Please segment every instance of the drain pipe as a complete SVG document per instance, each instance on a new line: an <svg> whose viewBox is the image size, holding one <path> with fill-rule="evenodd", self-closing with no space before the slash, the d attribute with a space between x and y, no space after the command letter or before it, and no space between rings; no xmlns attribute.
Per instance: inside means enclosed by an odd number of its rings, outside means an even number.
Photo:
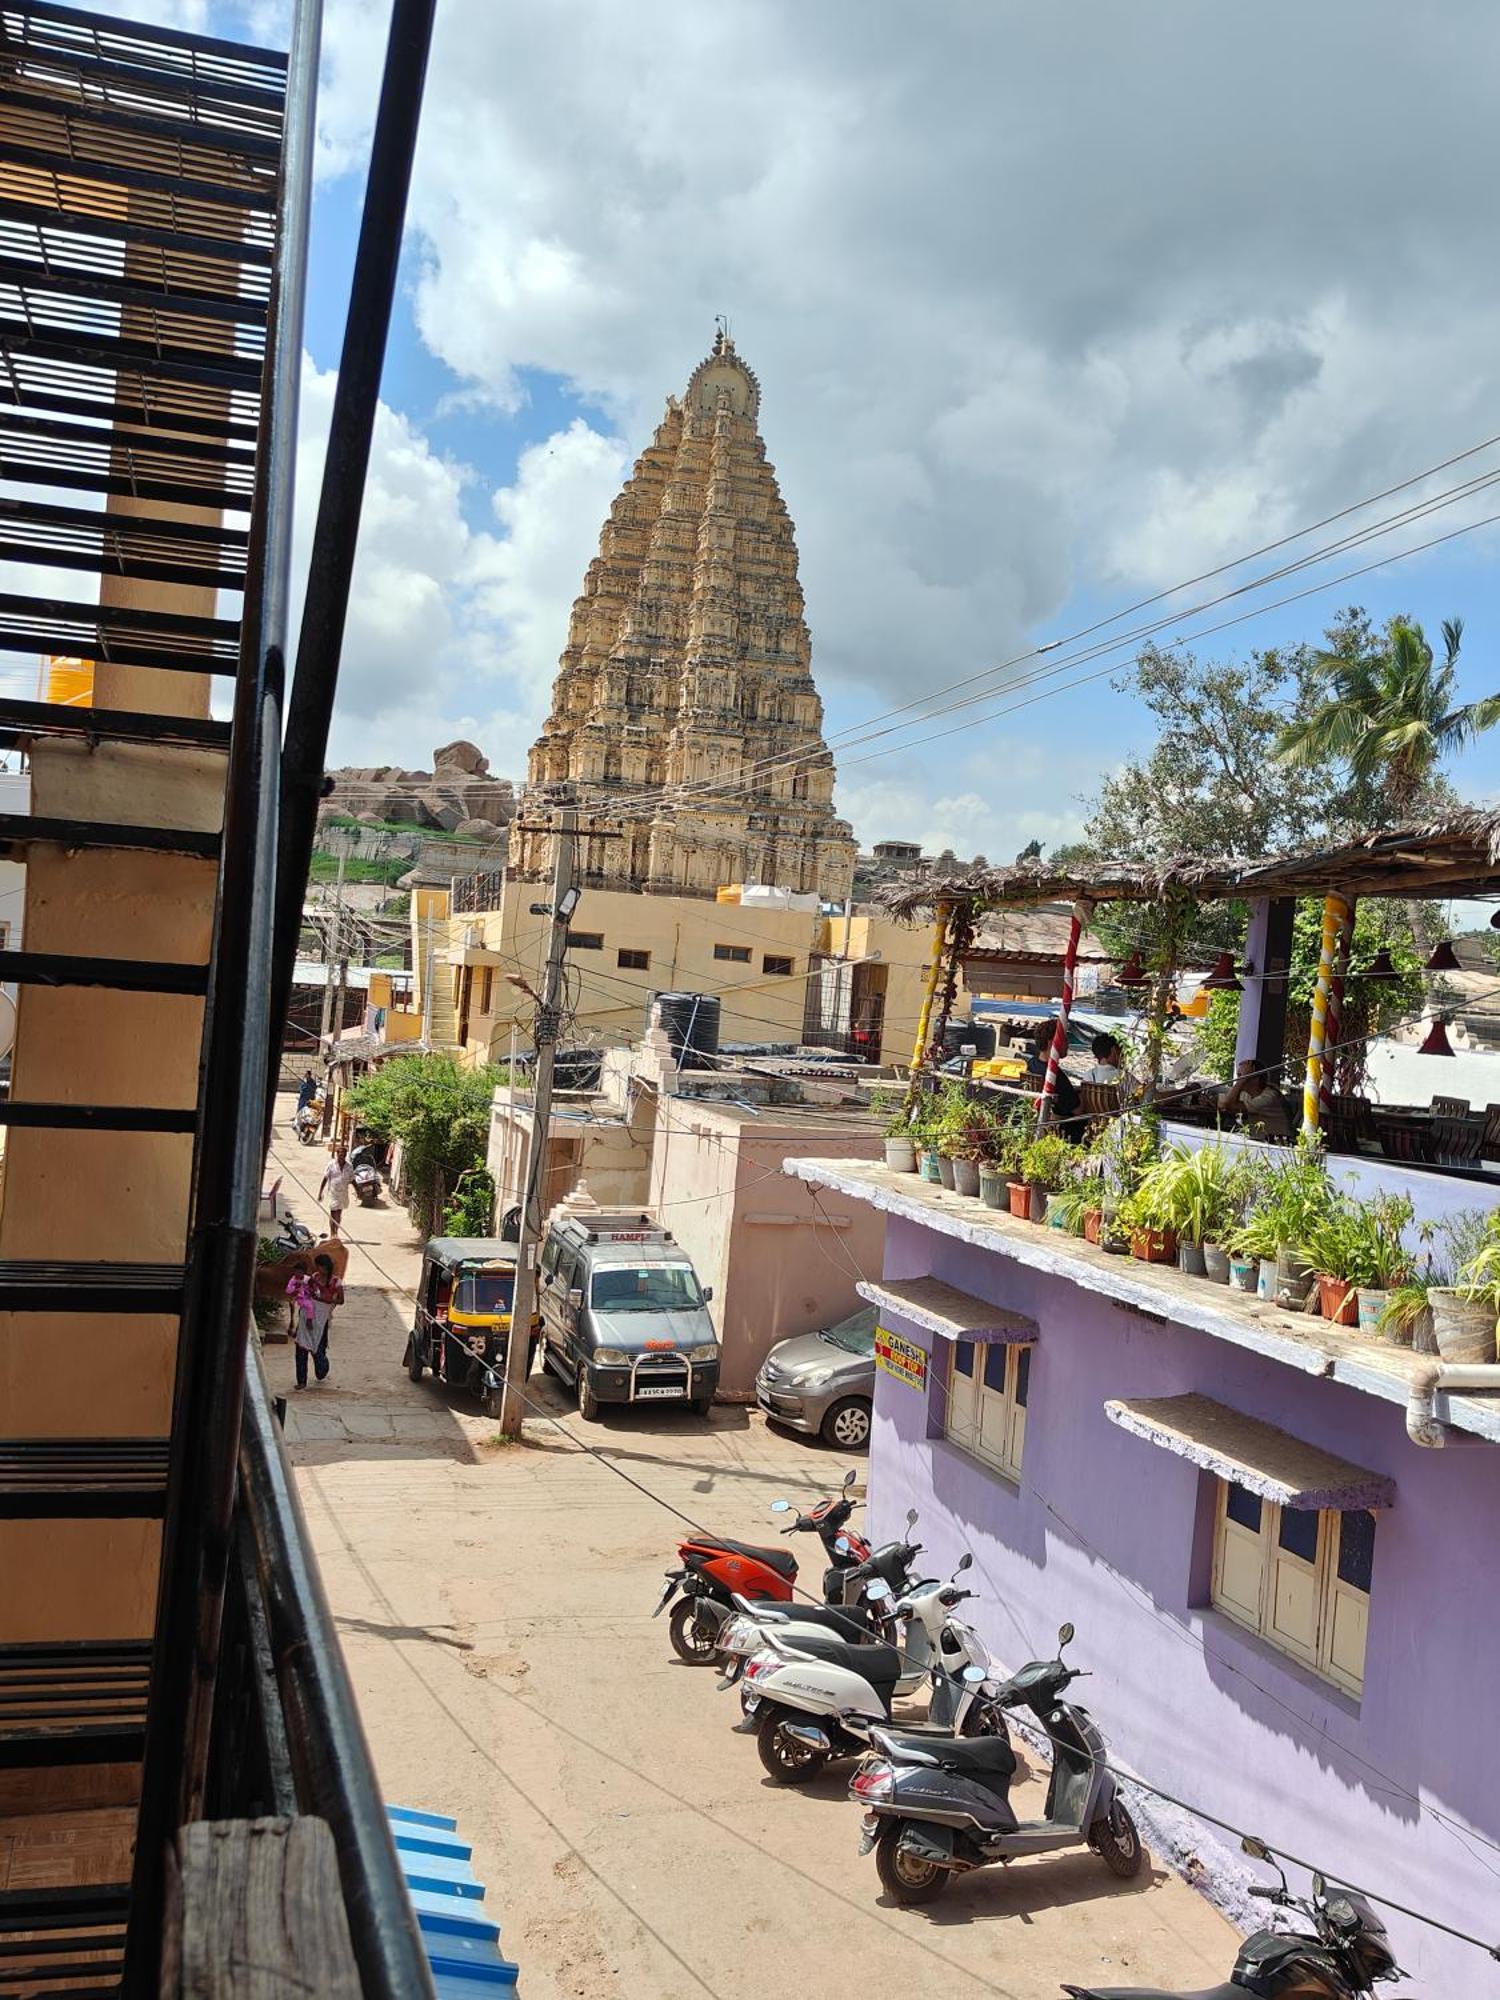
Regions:
<svg viewBox="0 0 1500 2000"><path fill-rule="evenodd" d="M1500 1391L1500 1364L1447 1365L1432 1363L1417 1372L1412 1381L1407 1407L1406 1424L1408 1435L1415 1444L1430 1448L1444 1448L1451 1445L1484 1444L1490 1441L1444 1423L1435 1416L1437 1395L1451 1392Z"/></svg>

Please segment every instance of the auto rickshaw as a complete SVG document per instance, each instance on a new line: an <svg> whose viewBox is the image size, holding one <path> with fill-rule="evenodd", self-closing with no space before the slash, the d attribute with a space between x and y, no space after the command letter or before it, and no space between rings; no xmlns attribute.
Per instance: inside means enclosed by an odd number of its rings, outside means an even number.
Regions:
<svg viewBox="0 0 1500 2000"><path fill-rule="evenodd" d="M403 1359L411 1381L420 1381L426 1368L449 1386L476 1394L486 1416L499 1415L516 1277L516 1246L493 1238L433 1238L425 1248L413 1324ZM540 1315L532 1315L525 1374L532 1372L541 1326Z"/></svg>

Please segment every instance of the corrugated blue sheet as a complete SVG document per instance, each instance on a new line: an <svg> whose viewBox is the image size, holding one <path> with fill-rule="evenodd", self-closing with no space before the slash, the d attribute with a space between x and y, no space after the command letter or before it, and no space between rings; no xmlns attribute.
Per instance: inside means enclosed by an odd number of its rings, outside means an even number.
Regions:
<svg viewBox="0 0 1500 2000"><path fill-rule="evenodd" d="M439 2000L483 2000L498 1987L515 1987L519 1968L501 1956L499 1946L500 1923L483 1910L484 1888L472 1871L472 1848L458 1834L454 1818L405 1807L387 1806L387 1813Z"/></svg>

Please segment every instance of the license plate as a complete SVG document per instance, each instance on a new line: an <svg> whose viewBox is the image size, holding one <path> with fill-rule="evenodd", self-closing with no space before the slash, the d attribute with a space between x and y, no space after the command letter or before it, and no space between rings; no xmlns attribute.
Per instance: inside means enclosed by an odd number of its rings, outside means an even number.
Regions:
<svg viewBox="0 0 1500 2000"><path fill-rule="evenodd" d="M719 1684L721 1688L729 1688L739 1681L743 1673L746 1662L743 1656L732 1656L725 1662Z"/></svg>
<svg viewBox="0 0 1500 2000"><path fill-rule="evenodd" d="M666 1606L677 1586L678 1579L670 1576L653 1610L653 1617L659 1615Z"/></svg>
<svg viewBox="0 0 1500 2000"><path fill-rule="evenodd" d="M687 1393L685 1387L669 1386L659 1387L650 1386L639 1388L636 1392L637 1400L657 1398L668 1398L679 1399Z"/></svg>
<svg viewBox="0 0 1500 2000"><path fill-rule="evenodd" d="M742 1694L742 1711L748 1717L754 1715L759 1707L759 1696L749 1692Z"/></svg>

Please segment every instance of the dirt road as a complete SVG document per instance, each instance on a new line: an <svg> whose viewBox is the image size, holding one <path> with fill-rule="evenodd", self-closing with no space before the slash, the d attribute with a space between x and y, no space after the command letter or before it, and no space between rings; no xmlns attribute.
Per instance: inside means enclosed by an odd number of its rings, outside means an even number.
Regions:
<svg viewBox="0 0 1500 2000"><path fill-rule="evenodd" d="M405 1214L390 1203L350 1213L349 1302L333 1323L330 1382L291 1396L287 1431L306 1509L387 1798L458 1815L529 2000L586 1995L588 2000L757 2000L785 1986L809 2000L891 1991L1056 2000L1062 1978L1194 1988L1227 1978L1235 1936L1198 1895L1154 1868L1121 1885L1089 1854L1025 1863L960 1882L928 1913L884 1905L871 1860L857 1857L858 1811L845 1797L847 1771L797 1793L771 1786L750 1742L730 1732L739 1708L706 1671L678 1665L651 1610L680 1528L667 1507L746 1539L768 1539L771 1498L810 1499L837 1482L846 1465L819 1447L769 1431L758 1414L719 1408L708 1425L656 1411L584 1425L546 1376L530 1385L539 1407L520 1445L497 1446L493 1422L406 1378L400 1363L419 1248ZM277 1118L277 1166L296 1212L312 1224L324 1155L292 1141L286 1099ZM276 1392L291 1391L291 1349L275 1345L266 1356Z"/></svg>

